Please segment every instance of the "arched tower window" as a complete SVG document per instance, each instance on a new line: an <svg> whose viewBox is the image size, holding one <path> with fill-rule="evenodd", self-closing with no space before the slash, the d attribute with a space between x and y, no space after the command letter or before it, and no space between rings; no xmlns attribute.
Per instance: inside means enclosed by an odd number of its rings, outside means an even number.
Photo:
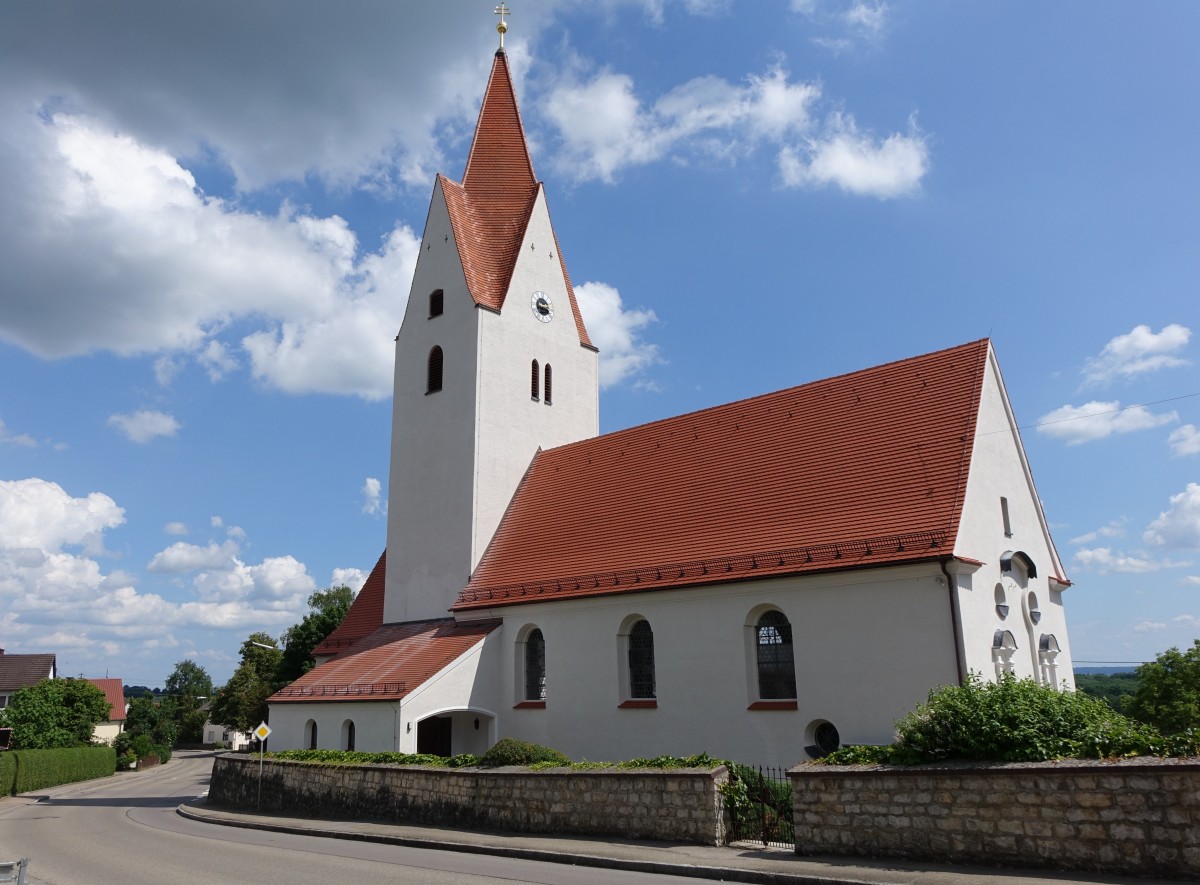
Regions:
<svg viewBox="0 0 1200 885"><path fill-rule="evenodd" d="M755 628L755 639L759 694L760 699L793 699L797 697L791 624L783 613L776 610L769 610L760 617Z"/></svg>
<svg viewBox="0 0 1200 885"><path fill-rule="evenodd" d="M544 371L544 402L549 406L552 402L552 370L550 365L546 364Z"/></svg>
<svg viewBox="0 0 1200 885"><path fill-rule="evenodd" d="M629 690L631 699L651 699L656 698L654 647L653 633L647 620L639 620L630 630L628 638L628 652Z"/></svg>
<svg viewBox="0 0 1200 885"><path fill-rule="evenodd" d="M317 749L318 729L316 722L310 719L307 722L305 727L308 749Z"/></svg>
<svg viewBox="0 0 1200 885"><path fill-rule="evenodd" d="M539 628L530 632L525 641L525 700L537 701L546 699L546 669L544 636Z"/></svg>
<svg viewBox="0 0 1200 885"><path fill-rule="evenodd" d="M444 294L443 290L439 288L432 291L429 297L429 316L430 318L442 315L444 308Z"/></svg>
<svg viewBox="0 0 1200 885"><path fill-rule="evenodd" d="M429 352L427 374L427 393L434 393L442 390L443 382L443 352L440 346L436 346Z"/></svg>
<svg viewBox="0 0 1200 885"><path fill-rule="evenodd" d="M535 401L539 400L539 392L540 374L538 361L536 359L531 362L531 399Z"/></svg>

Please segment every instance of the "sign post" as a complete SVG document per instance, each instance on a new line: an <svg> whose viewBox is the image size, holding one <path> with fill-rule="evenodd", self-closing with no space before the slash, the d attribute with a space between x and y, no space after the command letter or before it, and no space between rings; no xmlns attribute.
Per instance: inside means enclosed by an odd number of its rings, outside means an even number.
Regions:
<svg viewBox="0 0 1200 885"><path fill-rule="evenodd" d="M261 811L261 794L262 786L263 756L265 749L265 742L272 731L264 720L253 732L254 736L258 739L260 748L260 761L257 796L257 810Z"/></svg>

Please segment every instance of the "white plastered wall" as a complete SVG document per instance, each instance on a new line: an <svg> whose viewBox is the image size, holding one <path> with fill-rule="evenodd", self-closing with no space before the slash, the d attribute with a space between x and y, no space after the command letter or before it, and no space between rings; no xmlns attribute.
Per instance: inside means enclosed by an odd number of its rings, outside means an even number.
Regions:
<svg viewBox="0 0 1200 885"><path fill-rule="evenodd" d="M499 734L551 745L577 759L608 761L663 754L707 753L752 764L790 765L805 759L815 725L826 720L837 726L842 743L888 743L893 737L893 722L926 698L931 687L957 682L949 592L937 564L913 566L506 607L491 613L505 618L502 630L492 634L483 669L495 675L496 697L481 700L499 711ZM796 710L747 710L758 697L751 622L766 608L779 608L792 623L798 693ZM623 709L621 626L636 614L649 620L654 636L657 708ZM518 641L534 625L542 630L545 641L547 697L544 709L513 709L523 696L523 645Z"/></svg>
<svg viewBox="0 0 1200 885"><path fill-rule="evenodd" d="M1055 683L1075 687L1062 590L1051 578L1063 573L1034 484L994 352L989 347L988 364L983 383L976 434L957 545L955 553L984 562L974 573L958 575L959 601L966 668L988 680L997 678L993 644L997 631L1011 632L1018 649L1011 657L1011 670L1017 677L1038 677L1047 680L1047 670L1039 660L1039 648L1043 635L1054 637L1060 649L1050 678ZM1037 576L1029 578L1019 564L1007 572L1001 569L1001 557L1007 551L1024 552L1035 565ZM1006 535L1000 498L1006 499L1011 535ZM1034 624L1029 603L1032 592L1041 618ZM996 605L1002 600L1008 607L1007 616L1001 617Z"/></svg>

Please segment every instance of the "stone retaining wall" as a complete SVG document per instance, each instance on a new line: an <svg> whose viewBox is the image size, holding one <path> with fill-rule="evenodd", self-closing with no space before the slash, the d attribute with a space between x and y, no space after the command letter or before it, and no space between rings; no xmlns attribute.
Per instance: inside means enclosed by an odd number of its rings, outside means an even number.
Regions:
<svg viewBox="0 0 1200 885"><path fill-rule="evenodd" d="M1139 759L1110 762L1081 761L996 765L969 764L905 768L803 765L791 770L798 854L882 857L1092 871L1141 876L1200 879L1200 760Z"/></svg>
<svg viewBox="0 0 1200 885"><path fill-rule="evenodd" d="M368 819L517 832L591 835L723 845L725 834L723 806L717 787L729 778L726 769L568 771L560 769L533 771L522 768L478 769L372 765L335 766L267 759L262 768L261 811L321 818ZM243 755L225 755L215 758L208 799L213 805L251 809L258 807L259 759Z"/></svg>

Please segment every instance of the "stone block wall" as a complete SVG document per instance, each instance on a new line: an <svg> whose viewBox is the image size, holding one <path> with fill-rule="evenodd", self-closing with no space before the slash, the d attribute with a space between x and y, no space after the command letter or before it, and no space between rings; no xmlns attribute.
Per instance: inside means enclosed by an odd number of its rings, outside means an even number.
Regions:
<svg viewBox="0 0 1200 885"><path fill-rule="evenodd" d="M726 769L568 771L561 769L532 771L522 768L479 769L373 765L335 766L267 759L262 767L261 802L262 812L332 819L367 819L516 832L589 835L723 845L725 835L724 812L718 785L728 780ZM214 805L255 810L259 805L259 759L243 754L216 757L207 800Z"/></svg>
<svg viewBox="0 0 1200 885"><path fill-rule="evenodd" d="M997 765L965 764L906 768L804 765L791 770L798 854L882 857L1100 872L1151 877L1200 879L1200 760L1141 759L1112 761L1077 761Z"/></svg>

